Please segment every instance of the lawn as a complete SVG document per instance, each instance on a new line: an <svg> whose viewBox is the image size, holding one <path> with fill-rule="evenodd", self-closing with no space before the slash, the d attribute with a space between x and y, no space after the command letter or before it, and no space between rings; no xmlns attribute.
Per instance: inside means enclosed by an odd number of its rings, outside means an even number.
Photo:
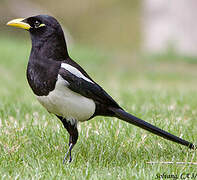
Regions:
<svg viewBox="0 0 197 180"><path fill-rule="evenodd" d="M70 164L62 164L63 157L68 147L68 135L61 123L56 117L48 113L36 100L28 84L25 76L28 57L31 48L29 39L25 40L17 38L8 38L1 36L0 47L0 83L0 179L97 179L156 179L163 174L180 177L182 173L188 173L197 175L197 165L181 164L149 164L146 162L197 162L197 152L172 142L165 140L139 128L121 121L115 118L97 117L87 122L79 124L79 137L78 142L73 150L73 162ZM197 63L189 62L185 59L178 60L168 59L159 60L121 53L116 54L90 47L86 47L79 45L68 49L72 57L87 70L92 77L129 112L173 134L192 142L197 143L197 71Z"/></svg>

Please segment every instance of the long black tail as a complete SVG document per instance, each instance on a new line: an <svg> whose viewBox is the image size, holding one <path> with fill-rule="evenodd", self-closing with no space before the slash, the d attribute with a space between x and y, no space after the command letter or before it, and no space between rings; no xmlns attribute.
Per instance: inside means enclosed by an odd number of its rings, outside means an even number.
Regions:
<svg viewBox="0 0 197 180"><path fill-rule="evenodd" d="M164 138L175 142L181 144L190 148L191 149L195 149L195 145L189 142L178 137L167 132L144 121L128 113L121 109L114 108L110 108L110 110L114 112L116 116L116 117L129 123L137 126L155 134Z"/></svg>

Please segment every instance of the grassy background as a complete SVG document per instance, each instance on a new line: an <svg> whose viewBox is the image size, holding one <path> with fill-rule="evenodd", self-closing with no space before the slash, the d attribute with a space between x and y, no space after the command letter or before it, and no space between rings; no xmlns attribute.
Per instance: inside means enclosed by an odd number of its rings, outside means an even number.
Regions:
<svg viewBox="0 0 197 180"><path fill-rule="evenodd" d="M77 144L73 150L73 163L62 165L62 160L67 149L68 135L59 120L46 112L36 100L28 85L25 77L27 61L30 49L30 41L27 41L15 38L8 38L1 36L0 47L0 80L1 84L0 89L0 171L1 179L97 179L155 179L158 174L172 174L180 176L183 173L196 173L196 165L160 165L162 164L151 165L146 163L150 161L158 162L165 161L172 161L193 162L197 161L197 155L195 151L189 150L187 148L168 141L114 118L110 118L98 117L88 122L83 123L78 125L79 133L79 139ZM169 56L157 60L152 57L147 58L128 54L118 54L100 51L95 48L80 46L69 48L71 56L87 70L91 76L113 96L125 109L143 119L178 136L195 143L197 138L197 112L196 108L197 102L197 87L196 85L197 73L196 74L197 64L189 62L184 57L180 61Z"/></svg>

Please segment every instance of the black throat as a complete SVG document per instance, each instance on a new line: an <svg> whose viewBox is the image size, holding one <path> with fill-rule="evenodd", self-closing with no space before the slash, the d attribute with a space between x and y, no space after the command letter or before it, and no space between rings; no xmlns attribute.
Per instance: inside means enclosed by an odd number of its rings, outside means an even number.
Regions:
<svg viewBox="0 0 197 180"><path fill-rule="evenodd" d="M55 32L42 32L42 30L34 32L30 32L31 35L32 45L31 55L29 56L33 56L37 55L40 56L44 56L45 58L49 58L54 60L57 61L61 61L69 57L67 49L67 47L63 32L61 29L59 29Z"/></svg>
<svg viewBox="0 0 197 180"><path fill-rule="evenodd" d="M32 47L27 69L27 76L28 82L33 91L37 96L41 96L45 95L46 97L53 89L54 91L55 86L58 76L58 72L60 68L61 64L62 61L68 58L66 43L64 39L64 36L57 36L57 34L53 34L50 36L45 36L42 38L40 38L34 34L34 36L32 36Z"/></svg>

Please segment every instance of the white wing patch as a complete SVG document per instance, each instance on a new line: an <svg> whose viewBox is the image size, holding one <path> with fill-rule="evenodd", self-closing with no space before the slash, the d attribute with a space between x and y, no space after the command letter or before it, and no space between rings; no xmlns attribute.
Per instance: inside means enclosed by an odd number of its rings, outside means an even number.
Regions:
<svg viewBox="0 0 197 180"><path fill-rule="evenodd" d="M94 84L94 82L93 82L82 74L78 69L68 64L64 63L63 64L62 62L61 67L65 69L74 75L85 80Z"/></svg>

